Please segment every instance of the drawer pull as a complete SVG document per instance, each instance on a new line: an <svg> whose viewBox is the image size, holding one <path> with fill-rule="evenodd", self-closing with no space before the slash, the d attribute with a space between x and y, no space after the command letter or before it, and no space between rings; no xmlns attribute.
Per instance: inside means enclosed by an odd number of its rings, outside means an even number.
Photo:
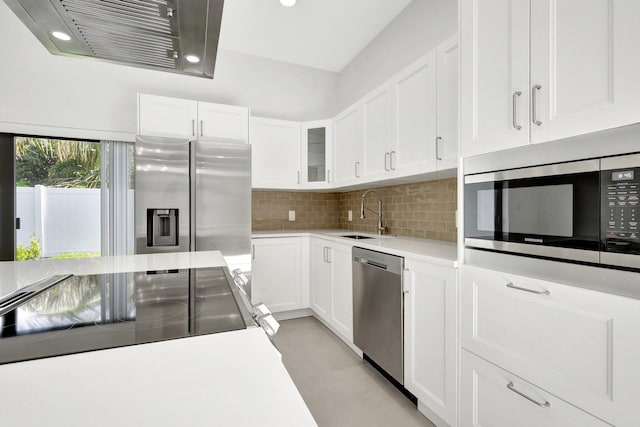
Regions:
<svg viewBox="0 0 640 427"><path fill-rule="evenodd" d="M509 288L515 289L523 291L541 295L550 295L550 291L549 290L539 291L521 287L514 285L514 284L510 282L505 285Z"/></svg>
<svg viewBox="0 0 640 427"><path fill-rule="evenodd" d="M545 403L540 403L540 402L528 396L522 392L521 392L515 388L513 382L509 382L506 386L508 389L535 404L538 406L543 407L549 407L552 405L547 401L543 402Z"/></svg>

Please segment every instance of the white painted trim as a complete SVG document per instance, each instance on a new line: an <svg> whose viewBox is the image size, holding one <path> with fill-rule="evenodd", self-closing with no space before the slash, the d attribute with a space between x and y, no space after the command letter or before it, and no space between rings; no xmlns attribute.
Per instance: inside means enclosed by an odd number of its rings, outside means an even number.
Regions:
<svg viewBox="0 0 640 427"><path fill-rule="evenodd" d="M91 129L87 129L41 125L22 123L17 123L0 121L0 132L7 133L41 136L45 136L57 138L68 138L98 140L112 140L128 142L135 142L136 133Z"/></svg>

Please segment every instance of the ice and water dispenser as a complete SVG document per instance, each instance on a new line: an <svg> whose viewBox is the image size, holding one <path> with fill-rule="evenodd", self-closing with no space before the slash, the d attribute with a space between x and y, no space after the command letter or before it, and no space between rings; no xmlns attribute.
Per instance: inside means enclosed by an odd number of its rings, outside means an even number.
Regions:
<svg viewBox="0 0 640 427"><path fill-rule="evenodd" d="M179 222L179 209L147 209L147 247L170 246L179 246L178 226Z"/></svg>

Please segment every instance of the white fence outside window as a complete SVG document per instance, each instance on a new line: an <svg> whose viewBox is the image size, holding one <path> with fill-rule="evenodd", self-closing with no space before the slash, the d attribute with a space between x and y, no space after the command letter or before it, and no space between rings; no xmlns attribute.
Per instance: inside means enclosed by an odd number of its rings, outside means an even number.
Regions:
<svg viewBox="0 0 640 427"><path fill-rule="evenodd" d="M65 253L78 252L90 252L101 253L101 189L78 189L50 188L39 185L33 187L16 187L16 215L20 220L20 228L17 232L17 244L28 246L33 234L39 240L42 251L42 257L51 257Z"/></svg>

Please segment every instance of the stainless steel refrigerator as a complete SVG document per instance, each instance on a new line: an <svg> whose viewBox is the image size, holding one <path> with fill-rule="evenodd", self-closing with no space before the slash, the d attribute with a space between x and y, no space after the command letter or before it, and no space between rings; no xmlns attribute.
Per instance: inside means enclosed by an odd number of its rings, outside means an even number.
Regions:
<svg viewBox="0 0 640 427"><path fill-rule="evenodd" d="M219 250L231 264L247 260L242 272L249 273L251 262L251 150L250 145L234 142L193 141L147 137L138 137L136 141L135 212L136 254L173 252Z"/></svg>

